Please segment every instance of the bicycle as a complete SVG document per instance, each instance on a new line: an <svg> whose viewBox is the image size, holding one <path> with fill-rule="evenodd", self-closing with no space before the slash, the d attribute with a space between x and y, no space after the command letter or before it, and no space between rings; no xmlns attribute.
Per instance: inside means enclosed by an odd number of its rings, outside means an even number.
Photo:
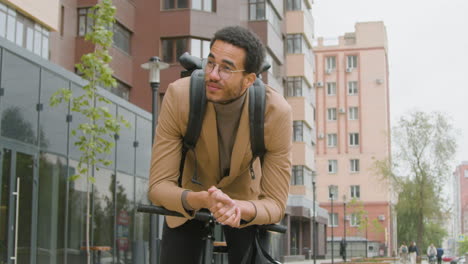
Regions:
<svg viewBox="0 0 468 264"><path fill-rule="evenodd" d="M214 230L216 223L215 219L211 213L207 210L200 210L195 213L194 219L198 220L205 223L205 227L208 231L206 236L204 239L205 242L203 255L201 263L204 264L211 264L215 253L227 253L227 246L225 242L214 242ZM169 216L184 217L183 215L177 212L168 210L162 207L151 205L137 205L137 211L139 212L155 214ZM270 224L266 225L259 225L258 228L267 231L273 232L284 233L287 231L287 227L283 225L275 224Z"/></svg>

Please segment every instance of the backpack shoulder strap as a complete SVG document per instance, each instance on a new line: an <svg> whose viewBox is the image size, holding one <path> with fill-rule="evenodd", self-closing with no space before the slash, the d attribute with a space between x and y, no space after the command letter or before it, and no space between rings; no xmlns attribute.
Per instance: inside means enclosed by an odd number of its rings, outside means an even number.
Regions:
<svg viewBox="0 0 468 264"><path fill-rule="evenodd" d="M264 120L266 97L266 91L264 83L258 77L253 85L249 89L249 107L250 137L251 147L253 159L259 156L263 164L263 156L266 151L264 141Z"/></svg>
<svg viewBox="0 0 468 264"><path fill-rule="evenodd" d="M200 135L201 130L205 112L206 104L205 82L204 79L204 70L199 69L192 72L190 83L189 106L189 115L186 133L183 137L182 154L179 170L180 173L178 181L181 187L181 180L183 172L186 155L189 150L194 151L197 141ZM191 180L198 183L197 170L197 162L195 159L195 167L194 176Z"/></svg>

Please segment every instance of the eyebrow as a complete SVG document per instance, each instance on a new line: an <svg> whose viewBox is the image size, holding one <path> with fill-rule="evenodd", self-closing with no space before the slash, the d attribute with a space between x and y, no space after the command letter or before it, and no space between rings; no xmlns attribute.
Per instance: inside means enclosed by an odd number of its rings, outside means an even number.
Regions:
<svg viewBox="0 0 468 264"><path fill-rule="evenodd" d="M233 62L229 60L223 59L222 62L231 66L237 69L237 68L234 63L235 62ZM211 53L207 56L214 59L215 59L215 56Z"/></svg>

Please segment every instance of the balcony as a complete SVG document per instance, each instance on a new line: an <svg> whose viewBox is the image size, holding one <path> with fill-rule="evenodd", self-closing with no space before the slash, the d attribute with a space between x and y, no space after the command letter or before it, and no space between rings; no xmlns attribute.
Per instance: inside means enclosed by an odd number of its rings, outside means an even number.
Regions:
<svg viewBox="0 0 468 264"><path fill-rule="evenodd" d="M314 36L314 21L312 16L309 10L296 10L292 11L288 11L286 14L286 34L297 34L302 33L311 47L313 42Z"/></svg>
<svg viewBox="0 0 468 264"><path fill-rule="evenodd" d="M314 82L313 75L313 67L311 63L311 60L309 60L307 54L301 53L299 54L288 54L286 60L287 70L286 75L289 76L303 76L310 86L312 86Z"/></svg>

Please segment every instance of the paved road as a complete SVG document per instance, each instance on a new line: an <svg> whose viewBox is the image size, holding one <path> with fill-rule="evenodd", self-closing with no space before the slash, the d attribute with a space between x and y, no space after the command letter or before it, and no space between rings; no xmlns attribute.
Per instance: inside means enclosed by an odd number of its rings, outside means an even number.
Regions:
<svg viewBox="0 0 468 264"><path fill-rule="evenodd" d="M283 263L294 264L312 264L314 263L313 260L305 260L303 261L285 262ZM325 263L329 264L331 263L331 259L319 259L321 260L316 260L316 264L325 264ZM386 261L387 263L392 264L400 264L400 261ZM339 263L342 264L341 259L335 259L335 263ZM422 260L421 264L427 264L429 263L425 260Z"/></svg>

